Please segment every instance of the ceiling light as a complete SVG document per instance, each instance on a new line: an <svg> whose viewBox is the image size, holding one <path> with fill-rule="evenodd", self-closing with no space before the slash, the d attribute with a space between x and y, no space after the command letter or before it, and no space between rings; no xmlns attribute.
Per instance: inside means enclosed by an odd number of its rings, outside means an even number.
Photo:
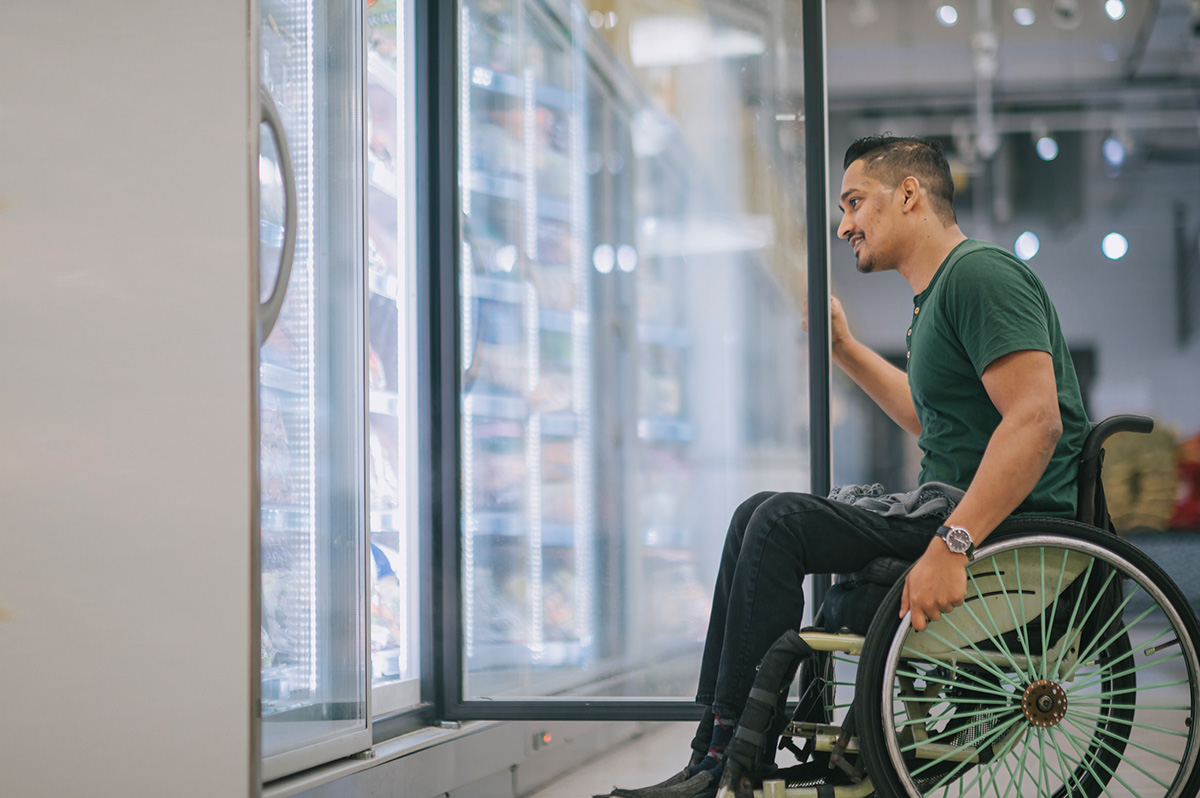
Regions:
<svg viewBox="0 0 1200 798"><path fill-rule="evenodd" d="M1126 157L1126 147L1118 137L1111 136L1104 141L1102 149L1104 158L1108 164L1114 167L1118 167L1122 165Z"/></svg>
<svg viewBox="0 0 1200 798"><path fill-rule="evenodd" d="M1017 256L1024 261L1028 261L1037 254L1040 248L1040 241L1037 235L1030 231L1024 231L1017 239L1014 247L1014 251Z"/></svg>
<svg viewBox="0 0 1200 798"><path fill-rule="evenodd" d="M1035 12L1031 7L1025 6L1014 8L1013 16L1016 23L1022 26L1029 26L1035 23Z"/></svg>
<svg viewBox="0 0 1200 798"><path fill-rule="evenodd" d="M1126 11L1125 4L1120 0L1107 0L1104 5L1105 11L1109 18L1115 21L1122 19Z"/></svg>
<svg viewBox="0 0 1200 798"><path fill-rule="evenodd" d="M1128 240L1122 235L1115 232L1111 232L1105 236L1102 242L1102 250L1104 255L1110 259L1115 260L1122 258L1128 251Z"/></svg>
<svg viewBox="0 0 1200 798"><path fill-rule="evenodd" d="M952 5L941 5L937 10L936 15L939 23L946 27L952 27L958 22L958 13L956 8Z"/></svg>
<svg viewBox="0 0 1200 798"><path fill-rule="evenodd" d="M1057 157L1059 150L1057 142L1053 137L1047 135L1039 138L1036 143L1036 150L1039 157L1044 161L1052 161Z"/></svg>

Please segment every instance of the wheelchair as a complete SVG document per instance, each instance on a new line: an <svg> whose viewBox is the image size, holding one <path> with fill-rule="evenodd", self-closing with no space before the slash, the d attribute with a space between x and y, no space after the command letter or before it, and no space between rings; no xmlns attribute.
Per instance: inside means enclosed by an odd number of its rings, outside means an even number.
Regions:
<svg viewBox="0 0 1200 798"><path fill-rule="evenodd" d="M1200 711L1200 625L1184 594L1155 562L1111 530L1100 477L1104 441L1115 432L1150 432L1154 422L1142 416L1116 416L1093 426L1081 456L1077 519L1012 517L993 532L969 565L966 602L919 633L897 615L908 562L876 561L866 569L883 594L860 591L873 607L868 629L847 630L825 615L842 583L833 586L815 617L816 628L786 633L765 656L727 756L718 798L816 798L1008 796L1190 798L1200 793L1199 750L1194 721ZM795 752L799 764L785 769L774 764L775 748ZM799 694L799 702L787 702L793 682Z"/></svg>

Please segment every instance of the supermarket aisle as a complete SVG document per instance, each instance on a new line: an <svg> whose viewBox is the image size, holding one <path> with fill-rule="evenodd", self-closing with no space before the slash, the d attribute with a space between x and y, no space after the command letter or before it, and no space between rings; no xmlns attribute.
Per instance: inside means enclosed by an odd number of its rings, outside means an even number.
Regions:
<svg viewBox="0 0 1200 798"><path fill-rule="evenodd" d="M695 727L693 722L665 724L643 736L629 742L605 756L543 788L528 798L590 798L595 795L607 795L616 783L623 787L644 786L662 780L680 768L686 761Z"/></svg>

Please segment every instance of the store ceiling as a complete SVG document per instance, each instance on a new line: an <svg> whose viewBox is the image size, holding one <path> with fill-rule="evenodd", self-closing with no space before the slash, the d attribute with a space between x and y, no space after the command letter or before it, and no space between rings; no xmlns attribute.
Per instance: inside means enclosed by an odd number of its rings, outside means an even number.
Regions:
<svg viewBox="0 0 1200 798"><path fill-rule="evenodd" d="M976 74L973 64L972 41L981 29L979 10L990 6L996 43L995 92L1001 94L1097 90L1105 86L1149 81L1194 82L1200 79L1200 31L1192 31L1200 10L1189 8L1189 0L1125 0L1125 16L1115 22L1104 12L1104 0L949 0L830 0L827 9L829 69L828 79L831 101L844 102L857 98L962 96L974 94ZM956 9L957 21L951 28L938 23L937 8L948 4ZM1022 27L1013 17L1019 7L1032 12L1033 23Z"/></svg>
<svg viewBox="0 0 1200 798"><path fill-rule="evenodd" d="M827 11L828 89L831 113L861 118L873 129L885 117L893 129L939 136L974 124L981 90L979 59L980 12L990 8L994 38L993 76L984 88L998 133L1043 127L1084 131L1111 128L1133 129L1171 151L1200 152L1200 0L1124 0L1125 16L1115 21L1105 13L1105 0L828 0ZM958 20L952 27L938 23L939 7L954 5ZM1019 25L1013 13L1019 8L1032 10L1033 24ZM799 3L791 3L786 15L799 15Z"/></svg>

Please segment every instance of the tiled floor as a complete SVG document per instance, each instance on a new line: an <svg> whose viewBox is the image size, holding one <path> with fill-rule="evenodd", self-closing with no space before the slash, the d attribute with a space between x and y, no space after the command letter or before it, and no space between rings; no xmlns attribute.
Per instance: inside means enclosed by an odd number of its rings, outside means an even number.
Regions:
<svg viewBox="0 0 1200 798"><path fill-rule="evenodd" d="M529 798L589 798L594 795L607 795L614 786L637 787L655 783L664 779L676 772L685 764L690 753L690 743L695 730L695 722L666 724L626 744L604 757L562 778L539 791Z"/></svg>

